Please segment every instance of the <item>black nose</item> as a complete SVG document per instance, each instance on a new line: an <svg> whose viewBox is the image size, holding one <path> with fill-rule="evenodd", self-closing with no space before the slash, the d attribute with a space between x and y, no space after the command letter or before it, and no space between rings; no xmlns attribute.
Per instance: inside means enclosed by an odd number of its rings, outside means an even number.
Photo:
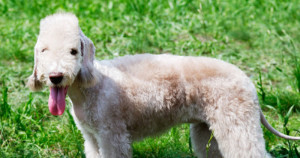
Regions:
<svg viewBox="0 0 300 158"><path fill-rule="evenodd" d="M55 73L50 73L49 77L51 82L54 84L58 84L62 81L63 77L63 74L61 73L53 72Z"/></svg>

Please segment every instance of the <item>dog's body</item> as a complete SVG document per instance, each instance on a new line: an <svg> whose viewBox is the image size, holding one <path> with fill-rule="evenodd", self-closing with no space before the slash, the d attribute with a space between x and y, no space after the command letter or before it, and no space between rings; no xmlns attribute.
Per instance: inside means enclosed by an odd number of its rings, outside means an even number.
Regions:
<svg viewBox="0 0 300 158"><path fill-rule="evenodd" d="M246 75L234 66L216 59L191 57L183 57L167 55L137 55L133 56L129 56L109 61L95 62L95 66L100 73L102 77L100 82L91 88L80 90L78 85L70 87L68 93L73 103L74 109L74 116L79 127L85 136L90 135L84 140L94 138L101 142L105 137L105 142L109 142L100 147L105 148L102 152L112 151L104 155L115 157L111 154L122 155L129 158L130 150L130 142L161 133L173 126L182 123L193 123L193 126L203 126L203 123L208 124L214 131L215 137L222 137L224 141L227 136L231 145L234 144L235 148L240 150L240 142L248 143L254 145L253 150L261 152L256 155L265 154L265 150L262 132L260 126L259 106L256 102L256 97L255 88ZM236 132L249 134L248 136L236 138L237 133L233 133L236 140L230 137L230 132L225 132L233 129L246 127ZM204 147L208 141L200 142L192 142L195 144L202 143ZM194 133L196 138L201 132ZM248 141L254 137L256 141ZM205 139L209 140L209 133L208 135Z"/></svg>
<svg viewBox="0 0 300 158"><path fill-rule="evenodd" d="M214 131L214 137L208 157L224 157L228 158L247 157L269 157L265 149L265 144L260 123L261 116L255 88L248 77L234 65L215 59L203 57L185 57L169 55L143 55L127 56L113 60L98 61L94 60L94 47L91 41L83 35L79 28L77 18L70 14L57 14L47 18L41 22L41 31L35 50L35 67L34 72L29 81L29 86L37 91L45 83L52 87L49 99L49 108L52 114L59 115L63 113L65 104L64 99L66 91L73 102L73 116L85 139L85 150L87 157L102 157L106 158L123 157L131 157L131 142L150 136L157 135L177 124L186 123L191 123L191 137L194 150L198 157L206 157L206 145L212 131ZM61 31L55 35L57 29ZM66 28L66 24L72 24ZM50 42L54 40L60 42Z"/></svg>

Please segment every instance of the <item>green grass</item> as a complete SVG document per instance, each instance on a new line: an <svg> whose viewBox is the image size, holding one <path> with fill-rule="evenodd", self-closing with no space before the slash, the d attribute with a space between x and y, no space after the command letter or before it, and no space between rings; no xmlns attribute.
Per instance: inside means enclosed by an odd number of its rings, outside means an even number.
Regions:
<svg viewBox="0 0 300 158"><path fill-rule="evenodd" d="M33 65L33 50L39 30L39 20L47 15L62 11L75 13L79 18L82 30L94 43L97 49L96 59L109 59L127 54L150 53L156 54L167 53L182 55L215 57L237 65L249 75L257 87L262 108L269 122L280 131L292 135L299 136L300 128L300 55L299 51L300 45L300 1L296 0L285 1L281 0L250 0L246 1L198 0L112 0L94 1L90 0L56 1L36 0L32 1L12 0L0 0L0 126L0 157L83 157L83 139L68 112L59 117L52 116L48 111L47 100L49 93L46 88L41 92L31 93L25 85L27 77L31 74ZM183 125L171 130L159 138L149 138L133 145L134 149L134 157L160 158L173 157L193 157L189 142L189 136L188 125ZM276 157L299 157L300 143L286 140L276 137L264 128L264 134L268 151Z"/></svg>

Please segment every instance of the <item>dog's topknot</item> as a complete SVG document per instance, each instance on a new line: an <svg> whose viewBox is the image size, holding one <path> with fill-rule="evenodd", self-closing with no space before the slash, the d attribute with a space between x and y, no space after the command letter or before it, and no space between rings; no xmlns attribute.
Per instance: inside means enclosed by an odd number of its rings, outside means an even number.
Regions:
<svg viewBox="0 0 300 158"><path fill-rule="evenodd" d="M51 33L60 34L70 34L79 33L80 27L79 28L79 23L77 18L74 14L70 13L58 13L48 16L41 20L40 25L40 35L43 34L53 34Z"/></svg>

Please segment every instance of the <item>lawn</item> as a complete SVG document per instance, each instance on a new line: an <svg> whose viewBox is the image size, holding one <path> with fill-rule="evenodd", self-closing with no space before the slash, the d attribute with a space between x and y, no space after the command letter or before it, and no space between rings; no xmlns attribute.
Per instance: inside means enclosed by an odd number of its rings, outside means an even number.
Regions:
<svg viewBox="0 0 300 158"><path fill-rule="evenodd" d="M33 65L33 50L39 30L39 21L46 16L58 12L72 12L78 16L82 30L94 43L96 47L96 58L100 60L131 54L150 53L155 54L168 53L180 55L215 57L234 64L246 72L255 84L260 98L261 107L269 122L278 130L289 135L300 136L300 30L300 0L248 0L244 1L234 0L112 0L89 0L59 1L37 0L28 1L18 0L0 0L0 115L0 157L84 157L83 146L83 139L68 111L59 117L52 116L48 110L47 102L50 91L46 88L42 91L33 93L26 87L27 77L32 73ZM189 144L189 125L183 125L172 129L161 137L151 138L133 144L133 155L137 158L193 158L193 152ZM264 128L264 133L267 150L275 157L299 157L300 142L288 141L275 136ZM68 108L72 107L68 98L67 100Z"/></svg>

